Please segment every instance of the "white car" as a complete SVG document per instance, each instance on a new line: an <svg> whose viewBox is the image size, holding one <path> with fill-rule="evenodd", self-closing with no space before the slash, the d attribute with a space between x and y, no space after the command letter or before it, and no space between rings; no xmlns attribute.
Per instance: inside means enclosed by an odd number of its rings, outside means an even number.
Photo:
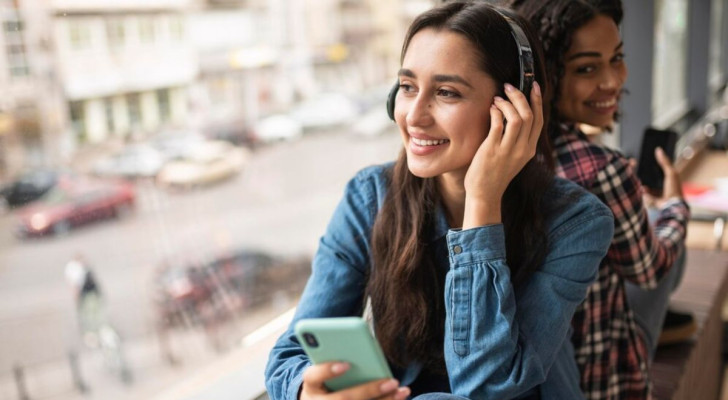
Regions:
<svg viewBox="0 0 728 400"><path fill-rule="evenodd" d="M351 122L359 113L359 108L355 102L345 95L338 93L328 93L303 102L292 110L290 114L292 118L298 121L304 129L310 129L325 128L342 125Z"/></svg>
<svg viewBox="0 0 728 400"><path fill-rule="evenodd" d="M165 131L151 138L150 143L153 147L161 153L166 160L171 160L183 158L190 154L193 150L207 140L203 135L192 131L171 131Z"/></svg>
<svg viewBox="0 0 728 400"><path fill-rule="evenodd" d="M250 153L247 149L241 148L224 141L209 141L201 144L183 159L168 162L161 170L157 176L157 182L164 187L188 188L220 182L233 176L240 172L249 159Z"/></svg>
<svg viewBox="0 0 728 400"><path fill-rule="evenodd" d="M100 176L113 177L135 178L140 177L154 177L165 163L165 157L158 151L149 145L143 144L133 144L126 147L119 152L96 162L93 167L93 173Z"/></svg>
<svg viewBox="0 0 728 400"><path fill-rule="evenodd" d="M370 137L378 136L389 130L395 131L397 129L395 123L390 119L384 106L379 107L374 107L365 113L354 122L351 127L351 132L359 136Z"/></svg>
<svg viewBox="0 0 728 400"><path fill-rule="evenodd" d="M271 142L285 140L293 140L303 135L303 128L299 122L284 114L277 114L262 119L257 123L254 129L254 135L256 140L262 142Z"/></svg>

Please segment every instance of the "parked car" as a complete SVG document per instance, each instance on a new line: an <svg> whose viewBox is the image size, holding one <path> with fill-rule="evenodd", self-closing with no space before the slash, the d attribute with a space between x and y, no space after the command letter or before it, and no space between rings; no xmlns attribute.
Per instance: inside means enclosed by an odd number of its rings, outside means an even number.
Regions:
<svg viewBox="0 0 728 400"><path fill-rule="evenodd" d="M154 177L165 163L165 157L157 150L149 145L140 143L127 146L119 152L109 157L100 160L94 165L93 170L94 174L101 176L112 177L135 178L142 177Z"/></svg>
<svg viewBox="0 0 728 400"><path fill-rule="evenodd" d="M345 124L354 119L359 113L359 107L356 102L345 95L340 93L326 93L312 99L305 101L297 106L291 111L290 116L301 124L304 129L313 129L328 128Z"/></svg>
<svg viewBox="0 0 728 400"><path fill-rule="evenodd" d="M41 201L26 206L17 210L18 224L16 234L21 237L39 236L48 234L61 235L68 233L73 228L89 223L101 220L128 215L132 211L135 204L135 192L131 184L124 182L104 182L85 179L67 179L63 178Z"/></svg>
<svg viewBox="0 0 728 400"><path fill-rule="evenodd" d="M268 143L277 141L292 140L301 137L303 133L303 127L298 121L284 114L275 114L261 119L256 125L252 134L256 142Z"/></svg>
<svg viewBox="0 0 728 400"><path fill-rule="evenodd" d="M153 148L160 152L164 160L172 160L184 158L191 154L195 149L204 143L206 139L202 134L191 131L177 130L169 130L160 133L150 139L150 143Z"/></svg>
<svg viewBox="0 0 728 400"><path fill-rule="evenodd" d="M302 289L310 272L310 260L306 258L286 259L272 256L266 253L254 250L243 249L229 254L223 254L208 260L193 262L181 260L165 260L159 270L155 279L155 300L163 326L177 326L187 324L201 324L212 323L209 318L229 318L234 315L272 301L282 293L297 297Z"/></svg>
<svg viewBox="0 0 728 400"><path fill-rule="evenodd" d="M388 130L396 130L396 125L389 117L385 108L383 107L374 107L355 120L351 127L351 132L359 136L372 137L382 134Z"/></svg>
<svg viewBox="0 0 728 400"><path fill-rule="evenodd" d="M162 186L187 188L215 183L231 177L240 172L250 156L249 150L234 146L227 142L221 141L209 141L201 144L195 148L183 159L168 162L160 171L157 176L157 182Z"/></svg>
<svg viewBox="0 0 728 400"><path fill-rule="evenodd" d="M59 176L59 172L52 170L36 170L25 174L0 189L0 203L3 203L0 208L15 208L26 204L38 199L45 194L56 185Z"/></svg>

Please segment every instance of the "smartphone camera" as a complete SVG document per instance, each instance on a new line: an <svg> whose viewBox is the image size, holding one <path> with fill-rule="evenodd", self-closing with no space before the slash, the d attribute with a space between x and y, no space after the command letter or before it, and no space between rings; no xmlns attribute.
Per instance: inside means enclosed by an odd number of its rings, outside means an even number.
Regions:
<svg viewBox="0 0 728 400"><path fill-rule="evenodd" d="M310 347L315 348L319 346L318 342L314 335L308 332L304 332L302 335L305 341Z"/></svg>

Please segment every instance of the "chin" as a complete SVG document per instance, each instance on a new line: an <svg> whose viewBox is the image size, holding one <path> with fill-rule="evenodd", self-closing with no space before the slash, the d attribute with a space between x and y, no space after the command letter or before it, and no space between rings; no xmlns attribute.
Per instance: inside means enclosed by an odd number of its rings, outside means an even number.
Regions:
<svg viewBox="0 0 728 400"><path fill-rule="evenodd" d="M440 175L428 165L422 165L425 163L417 162L413 162L411 157L408 155L407 161L408 169L410 173L417 177L422 178L431 178Z"/></svg>

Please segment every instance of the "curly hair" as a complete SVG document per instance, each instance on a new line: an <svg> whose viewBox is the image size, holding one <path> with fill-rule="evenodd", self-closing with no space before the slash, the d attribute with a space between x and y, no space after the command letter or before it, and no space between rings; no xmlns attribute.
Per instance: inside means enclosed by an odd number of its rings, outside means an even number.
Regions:
<svg viewBox="0 0 728 400"><path fill-rule="evenodd" d="M623 17L622 0L511 0L506 3L527 20L541 40L544 52L546 68L548 72L547 76L553 89L553 94L551 100L549 133L552 135L559 131L557 127L561 120L556 105L560 98L560 83L565 73L564 58L571 45L573 36L576 31L598 15L604 15L610 18L619 26Z"/></svg>

